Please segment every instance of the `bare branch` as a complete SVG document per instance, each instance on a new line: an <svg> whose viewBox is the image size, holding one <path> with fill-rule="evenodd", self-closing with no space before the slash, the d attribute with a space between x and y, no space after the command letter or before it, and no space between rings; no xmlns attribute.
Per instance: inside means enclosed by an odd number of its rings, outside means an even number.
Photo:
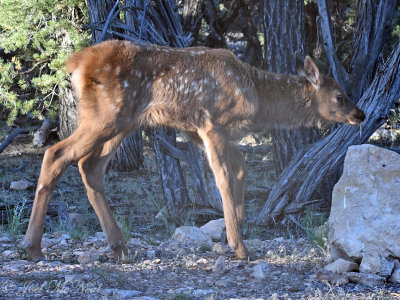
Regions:
<svg viewBox="0 0 400 300"><path fill-rule="evenodd" d="M334 77L342 87L345 90L346 94L350 94L349 75L341 64L336 54L336 52L332 34L332 28L330 12L329 4L329 0L317 0L318 4L319 16L319 23L321 30L323 41L323 46L328 60L332 69L332 73Z"/></svg>

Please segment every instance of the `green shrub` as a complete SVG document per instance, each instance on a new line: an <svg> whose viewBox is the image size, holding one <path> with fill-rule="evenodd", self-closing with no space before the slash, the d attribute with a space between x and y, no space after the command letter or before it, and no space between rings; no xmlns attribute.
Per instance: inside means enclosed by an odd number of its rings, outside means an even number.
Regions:
<svg viewBox="0 0 400 300"><path fill-rule="evenodd" d="M4 51L0 58L0 105L9 112L7 123L12 123L18 115L28 115L41 119L46 115L55 119L59 105L58 100L58 89L66 86L66 71L64 67L66 59L74 52L89 44L90 39L88 33L82 31L82 25L88 23L88 15L85 0L0 0L0 51Z"/></svg>

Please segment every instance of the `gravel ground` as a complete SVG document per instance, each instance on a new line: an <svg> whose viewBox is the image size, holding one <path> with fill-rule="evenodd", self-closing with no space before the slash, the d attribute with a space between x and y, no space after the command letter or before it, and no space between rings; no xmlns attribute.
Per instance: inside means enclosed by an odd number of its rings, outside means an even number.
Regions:
<svg viewBox="0 0 400 300"><path fill-rule="evenodd" d="M246 244L259 259L250 262L237 260L229 248L219 243L209 246L184 244L173 240L157 241L150 237L133 238L129 243L131 254L130 260L124 263L117 263L108 257L109 250L103 239L102 232L82 240L73 240L66 232L56 232L51 235L45 234L43 241L44 251L47 261L35 263L27 261L22 248L20 247L23 237L14 240L5 235L0 235L0 299L164 299L347 299L400 299L400 285L387 285L379 287L369 287L361 284L349 283L335 286L334 280L329 281L319 279L327 260L326 253L303 239L295 240L288 240L281 238L263 241L257 240L247 240Z"/></svg>

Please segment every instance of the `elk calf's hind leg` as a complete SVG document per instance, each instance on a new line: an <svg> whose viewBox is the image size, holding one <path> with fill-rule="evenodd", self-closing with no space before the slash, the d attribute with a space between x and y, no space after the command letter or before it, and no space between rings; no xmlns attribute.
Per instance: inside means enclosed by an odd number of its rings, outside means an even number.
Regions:
<svg viewBox="0 0 400 300"><path fill-rule="evenodd" d="M44 156L30 219L25 239L25 245L28 256L33 260L39 260L44 258L41 249L41 242L43 234L45 219L48 207L53 191L59 179L70 164L77 161L92 151L107 140L113 137L112 133L108 133L103 131L101 133L89 131L86 126L80 126L71 136L55 145L47 150Z"/></svg>
<svg viewBox="0 0 400 300"><path fill-rule="evenodd" d="M237 190L234 184L238 182L235 178L236 175L233 169L229 158L230 152L232 149L226 138L226 132L218 129L209 124L208 128L199 130L198 134L202 138L209 162L214 174L217 186L220 192L222 198L227 234L228 243L235 253L238 258L248 258L248 252L243 242L240 225L235 206L237 206L234 194ZM239 207L239 211L243 212Z"/></svg>
<svg viewBox="0 0 400 300"><path fill-rule="evenodd" d="M104 174L108 163L117 148L120 144L124 136L121 134L109 141L80 160L78 164L81 175L87 191L88 197L100 221L103 231L115 257L119 259L121 258L123 254L127 256L128 252L123 240L123 236L112 214L112 212L106 200L104 189Z"/></svg>

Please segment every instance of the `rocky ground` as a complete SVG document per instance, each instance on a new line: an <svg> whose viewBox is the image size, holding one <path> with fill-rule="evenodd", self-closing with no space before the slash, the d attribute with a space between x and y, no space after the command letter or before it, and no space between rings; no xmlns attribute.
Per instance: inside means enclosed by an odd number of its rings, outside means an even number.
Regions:
<svg viewBox="0 0 400 300"><path fill-rule="evenodd" d="M28 261L21 245L29 211L17 215L19 205L5 211L13 216L8 224L0 224L0 299L196 299L400 299L400 285L371 281L363 277L364 284L355 282L351 276L330 274L323 268L329 261L329 250L302 229L298 232L283 228L269 230L257 227L251 222L265 200L267 188L273 185L273 173L271 147L268 143L254 147L242 147L246 157L249 171L246 193L246 244L257 259L253 261L241 261L236 259L229 248L220 242L207 240L197 241L172 236L169 226L154 218L164 205L155 165L147 154L146 169L132 172L117 172L110 170L106 176L106 189L110 204L127 238L131 256L123 263L114 261L108 257L109 252L95 214L90 206L76 166L71 166L59 183L53 197L53 202L64 202L70 215L76 213L83 216L84 230L66 230L51 218L46 224L46 231L42 244L47 261L35 263ZM4 151L0 163L0 204L4 206L32 201L44 150L30 147L31 138L21 137ZM30 182L25 189L12 189L11 183L23 180ZM185 216L185 224L205 224ZM311 229L319 224L308 223Z"/></svg>
<svg viewBox="0 0 400 300"><path fill-rule="evenodd" d="M99 232L82 240L74 240L66 232L56 232L51 235L45 234L43 241L44 252L48 261L35 263L27 261L21 246L22 236L15 241L4 234L0 237L0 299L7 299L169 299L362 299L400 299L400 285L389 284L375 287L349 282L342 276L329 275L322 269L327 261L327 254L320 248L313 246L304 239L290 240L279 238L262 241L256 239L245 241L249 248L259 259L252 261L243 261L235 259L230 249L221 243L205 244L193 244L172 240L160 241L146 237L135 237L130 240L129 247L131 254L130 260L123 263L114 262L107 256L109 250L105 243L103 234Z"/></svg>

